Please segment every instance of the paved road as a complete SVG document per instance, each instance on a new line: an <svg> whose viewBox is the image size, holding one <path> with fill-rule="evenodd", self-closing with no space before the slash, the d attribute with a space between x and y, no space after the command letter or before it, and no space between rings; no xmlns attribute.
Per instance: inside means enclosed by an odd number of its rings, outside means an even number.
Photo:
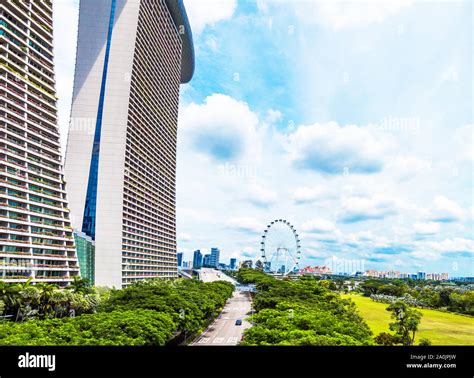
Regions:
<svg viewBox="0 0 474 378"><path fill-rule="evenodd" d="M199 276L201 281L205 282L209 282L221 280L230 282L234 284L238 283L234 279L215 269L209 268L201 268L199 271Z"/></svg>
<svg viewBox="0 0 474 378"><path fill-rule="evenodd" d="M243 331L252 325L244 319L251 310L251 298L249 292L244 292L239 290L235 290L232 297L229 298L220 315L215 320L191 345L203 346L234 345L240 342ZM219 280L225 280L236 284L236 281L222 273L212 269L203 268L200 272L200 278L205 282L209 282ZM237 319L242 319L242 325L238 326L234 324Z"/></svg>
<svg viewBox="0 0 474 378"><path fill-rule="evenodd" d="M243 331L252 325L244 319L251 310L251 301L249 293L236 290L233 295L227 302L222 312L210 326L192 343L190 345L206 346L227 345L235 345L240 342ZM234 324L237 319L242 319L242 325L238 326Z"/></svg>

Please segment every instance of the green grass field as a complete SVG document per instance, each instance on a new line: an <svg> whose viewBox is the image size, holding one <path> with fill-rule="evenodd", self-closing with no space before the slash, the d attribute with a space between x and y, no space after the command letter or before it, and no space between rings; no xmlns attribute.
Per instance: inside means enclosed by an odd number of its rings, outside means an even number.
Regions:
<svg viewBox="0 0 474 378"><path fill-rule="evenodd" d="M474 345L474 318L466 316L426 309L418 309L423 315L415 341L417 345L419 338L428 338L432 343L432 345ZM349 298L355 302L357 306L361 316L365 319L375 336L382 332L390 332L388 324L393 321L390 316L390 312L386 311L388 304L380 303L376 302L369 298L357 295L342 295L343 298Z"/></svg>

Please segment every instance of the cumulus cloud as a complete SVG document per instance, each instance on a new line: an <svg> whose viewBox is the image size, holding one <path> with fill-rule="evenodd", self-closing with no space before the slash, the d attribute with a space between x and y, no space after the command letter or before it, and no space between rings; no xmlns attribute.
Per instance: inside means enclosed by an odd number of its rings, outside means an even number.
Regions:
<svg viewBox="0 0 474 378"><path fill-rule="evenodd" d="M372 24L381 23L389 17L395 15L404 9L411 5L412 1L405 0L367 1L362 2L358 1L344 1L316 2L314 5L316 8L314 13L306 14L308 11L307 7L301 6L298 13L303 19L308 20L310 14L316 22L330 29L335 30L349 29L367 26Z"/></svg>
<svg viewBox="0 0 474 378"><path fill-rule="evenodd" d="M264 225L260 222L254 218L250 217L234 217L227 222L227 226L232 229L240 232L251 233L262 233L264 229Z"/></svg>
<svg viewBox="0 0 474 378"><path fill-rule="evenodd" d="M352 223L370 220L384 219L384 218L398 213L399 204L398 201L392 198L380 196L375 196L370 198L354 197L344 198L342 201L342 213L340 218L343 223Z"/></svg>
<svg viewBox="0 0 474 378"><path fill-rule="evenodd" d="M415 242L416 250L409 254L417 258L425 260L437 260L444 256L447 257L468 257L474 255L474 240L458 237L449 238L439 241L429 241Z"/></svg>
<svg viewBox="0 0 474 378"><path fill-rule="evenodd" d="M68 132L71 105L73 88L76 51L76 42L77 36L79 0L74 0L70 1L54 1L54 8L53 16L54 28L54 44L55 66L57 77L56 86L58 97L58 121L60 129L61 145L62 151L65 151Z"/></svg>
<svg viewBox="0 0 474 378"><path fill-rule="evenodd" d="M388 17L397 13L403 8L407 6L411 2L396 0L398 1L368 2L364 3L356 2L341 2L321 3L321 8L320 19L326 21L326 25L336 30L345 28L362 26L374 23L379 23L383 21Z"/></svg>
<svg viewBox="0 0 474 378"><path fill-rule="evenodd" d="M463 217L465 212L460 205L444 196L436 196L433 202L433 206L430 213L430 220L437 222L455 222L461 220Z"/></svg>
<svg viewBox="0 0 474 378"><path fill-rule="evenodd" d="M386 168L390 175L398 177L401 180L405 180L413 178L422 173L429 171L432 167L432 162L413 156L400 156L388 162Z"/></svg>
<svg viewBox="0 0 474 378"><path fill-rule="evenodd" d="M440 227L439 223L433 222L419 222L414 224L413 229L416 235L433 235L438 233L440 229Z"/></svg>
<svg viewBox="0 0 474 378"><path fill-rule="evenodd" d="M322 219L314 219L306 222L302 224L302 230L308 233L325 233L332 232L336 230L335 224L332 222L328 220Z"/></svg>
<svg viewBox="0 0 474 378"><path fill-rule="evenodd" d="M376 136L369 127L359 127L354 125L340 126L334 122L323 124L315 124L307 126L301 126L289 136L287 147L290 159L296 167L310 170L327 174L358 173L374 173L382 170L385 143L380 136Z"/></svg>
<svg viewBox="0 0 474 378"><path fill-rule="evenodd" d="M432 261L437 260L441 257L439 253L435 251L431 250L417 250L410 253L410 256L423 260L428 260Z"/></svg>
<svg viewBox="0 0 474 378"><path fill-rule="evenodd" d="M247 198L250 202L256 206L261 207L268 207L276 203L278 196L274 191L267 189L259 185L253 185L249 187Z"/></svg>
<svg viewBox="0 0 474 378"><path fill-rule="evenodd" d="M281 120L283 116L281 112L277 110L271 109L270 108L267 112L266 121L270 123L274 123L279 121Z"/></svg>
<svg viewBox="0 0 474 378"><path fill-rule="evenodd" d="M433 250L443 253L448 253L465 252L474 253L474 240L457 237L453 238L448 238L441 241L431 241L426 243L426 246Z"/></svg>
<svg viewBox="0 0 474 378"><path fill-rule="evenodd" d="M386 0L382 1L374 0L367 0L363 1L355 0L346 0L344 1L336 1L326 2L322 1L308 2L296 2L291 5L295 12L299 22L304 22L310 24L316 23L327 28L338 31L338 30L349 29L366 26L377 23L381 23L388 18L397 14L411 5L414 0ZM257 7L263 13L268 13L273 0L257 0Z"/></svg>
<svg viewBox="0 0 474 378"><path fill-rule="evenodd" d="M185 6L188 16L193 34L197 36L204 30L206 26L211 26L221 21L227 20L231 19L237 6L237 0L185 0Z"/></svg>
<svg viewBox="0 0 474 378"><path fill-rule="evenodd" d="M365 231L361 231L353 233L348 234L347 237L348 242L351 243L357 244L361 242L371 242L378 239L379 238L375 236L372 231L368 230L363 230Z"/></svg>
<svg viewBox="0 0 474 378"><path fill-rule="evenodd" d="M187 242L187 241L191 241L191 236L187 233L179 233L177 236L178 241Z"/></svg>
<svg viewBox="0 0 474 378"><path fill-rule="evenodd" d="M292 197L295 204L304 204L316 202L316 201L330 198L334 198L337 196L330 191L328 187L320 185L319 186L307 187L298 187L295 191Z"/></svg>
<svg viewBox="0 0 474 378"><path fill-rule="evenodd" d="M377 254L382 255L386 255L399 254L404 252L408 252L412 250L411 246L395 243L391 243L393 244L387 246L379 247L374 248L374 252Z"/></svg>
<svg viewBox="0 0 474 378"><path fill-rule="evenodd" d="M246 103L238 101L229 96L220 94L213 94L205 99L203 104L192 103L182 109L180 116L180 135L196 152L210 156L219 161L235 161L244 158L247 153L256 159L258 144L257 131L258 117L251 111Z"/></svg>

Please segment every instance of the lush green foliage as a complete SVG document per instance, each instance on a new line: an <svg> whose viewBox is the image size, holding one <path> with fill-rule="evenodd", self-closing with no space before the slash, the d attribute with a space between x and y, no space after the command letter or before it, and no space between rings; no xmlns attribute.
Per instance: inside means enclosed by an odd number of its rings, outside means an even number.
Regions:
<svg viewBox="0 0 474 378"><path fill-rule="evenodd" d="M121 290L110 290L103 288L91 288L78 281L68 289L60 290L51 285L30 285L26 288L19 288L13 285L0 286L0 309L7 306L9 312L21 311L26 306L33 307L36 311L34 316L15 317L22 322L6 321L0 323L0 345L164 345L177 335L183 332L189 335L200 332L208 321L217 316L234 289L232 284L222 281L207 283L191 280L160 280L142 281ZM93 307L85 307L89 298L96 298ZM76 310L76 314L68 312L72 308ZM85 315L85 309L94 313ZM82 315L73 318L78 313Z"/></svg>
<svg viewBox="0 0 474 378"><path fill-rule="evenodd" d="M420 307L424 308L431 307L426 304L426 303L414 298L409 294L407 293L400 297L390 295L380 294L373 294L369 297L373 300L377 302L386 303L391 304L396 302L399 301L403 302L410 306L416 307Z"/></svg>
<svg viewBox="0 0 474 378"><path fill-rule="evenodd" d="M254 296L253 307L256 313L250 317L253 327L245 331L242 345L372 345L372 333L367 325L357 313L354 303L349 300L344 300L336 293L330 291L326 282L320 281L305 277L295 281L285 280L278 280L257 270L241 269L236 276L241 283L255 283L258 293Z"/></svg>
<svg viewBox="0 0 474 378"><path fill-rule="evenodd" d="M149 309L164 313L169 314L177 326L177 330L190 333L197 333L202 329L206 321L217 316L227 300L232 294L234 288L232 284L222 281L204 283L194 280L177 280L173 281L157 280L139 282L121 290L113 290L110 294L110 298L99 307L101 311L144 309Z"/></svg>
<svg viewBox="0 0 474 378"><path fill-rule="evenodd" d="M11 323L0 325L0 345L23 345L28 346L33 345L37 346L56 345L116 345L120 346L131 345L164 345L173 334L175 325L169 315L149 310L139 310L130 311L117 311L83 315L75 318L66 317L61 319L31 320L19 323Z"/></svg>
<svg viewBox="0 0 474 378"><path fill-rule="evenodd" d="M73 283L66 290L62 289L55 285L46 283L39 283L32 286L31 279L23 283L7 283L0 280L0 314L15 321L20 321L30 319L60 318L66 316L73 316L87 313L91 313L95 311L100 301L100 297L94 289L89 287L80 279L75 279Z"/></svg>
<svg viewBox="0 0 474 378"><path fill-rule="evenodd" d="M430 340L426 338L421 338L419 342L419 345L422 346L431 346L432 344Z"/></svg>
<svg viewBox="0 0 474 378"><path fill-rule="evenodd" d="M394 331L398 342L406 346L414 345L415 335L421 320L422 313L410 307L403 301L398 301L387 307L387 311L392 312L392 317L395 321L389 324L390 330Z"/></svg>
<svg viewBox="0 0 474 378"><path fill-rule="evenodd" d="M434 285L420 281L405 281L397 279L393 280L377 279L371 279L363 282L360 286L360 290L364 296L375 298L375 300L390 303L400 299L412 306L447 309L449 311L465 314L474 315L474 292L470 286L456 286Z"/></svg>

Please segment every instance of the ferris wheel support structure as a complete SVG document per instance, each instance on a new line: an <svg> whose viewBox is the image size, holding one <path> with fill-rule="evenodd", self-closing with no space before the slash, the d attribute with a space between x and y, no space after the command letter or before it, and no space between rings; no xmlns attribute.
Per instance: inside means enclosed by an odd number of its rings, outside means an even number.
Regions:
<svg viewBox="0 0 474 378"><path fill-rule="evenodd" d="M301 257L301 246L299 236L294 226L288 221L284 219L276 219L268 224L261 238L261 246L260 250L264 265L264 271L269 274L285 276L295 271L299 270L299 261ZM287 227L290 231L289 235L291 236L287 242L289 245L279 245L272 251L269 242L269 237L272 233L272 229L280 226ZM282 267L278 266L278 262L283 262Z"/></svg>

